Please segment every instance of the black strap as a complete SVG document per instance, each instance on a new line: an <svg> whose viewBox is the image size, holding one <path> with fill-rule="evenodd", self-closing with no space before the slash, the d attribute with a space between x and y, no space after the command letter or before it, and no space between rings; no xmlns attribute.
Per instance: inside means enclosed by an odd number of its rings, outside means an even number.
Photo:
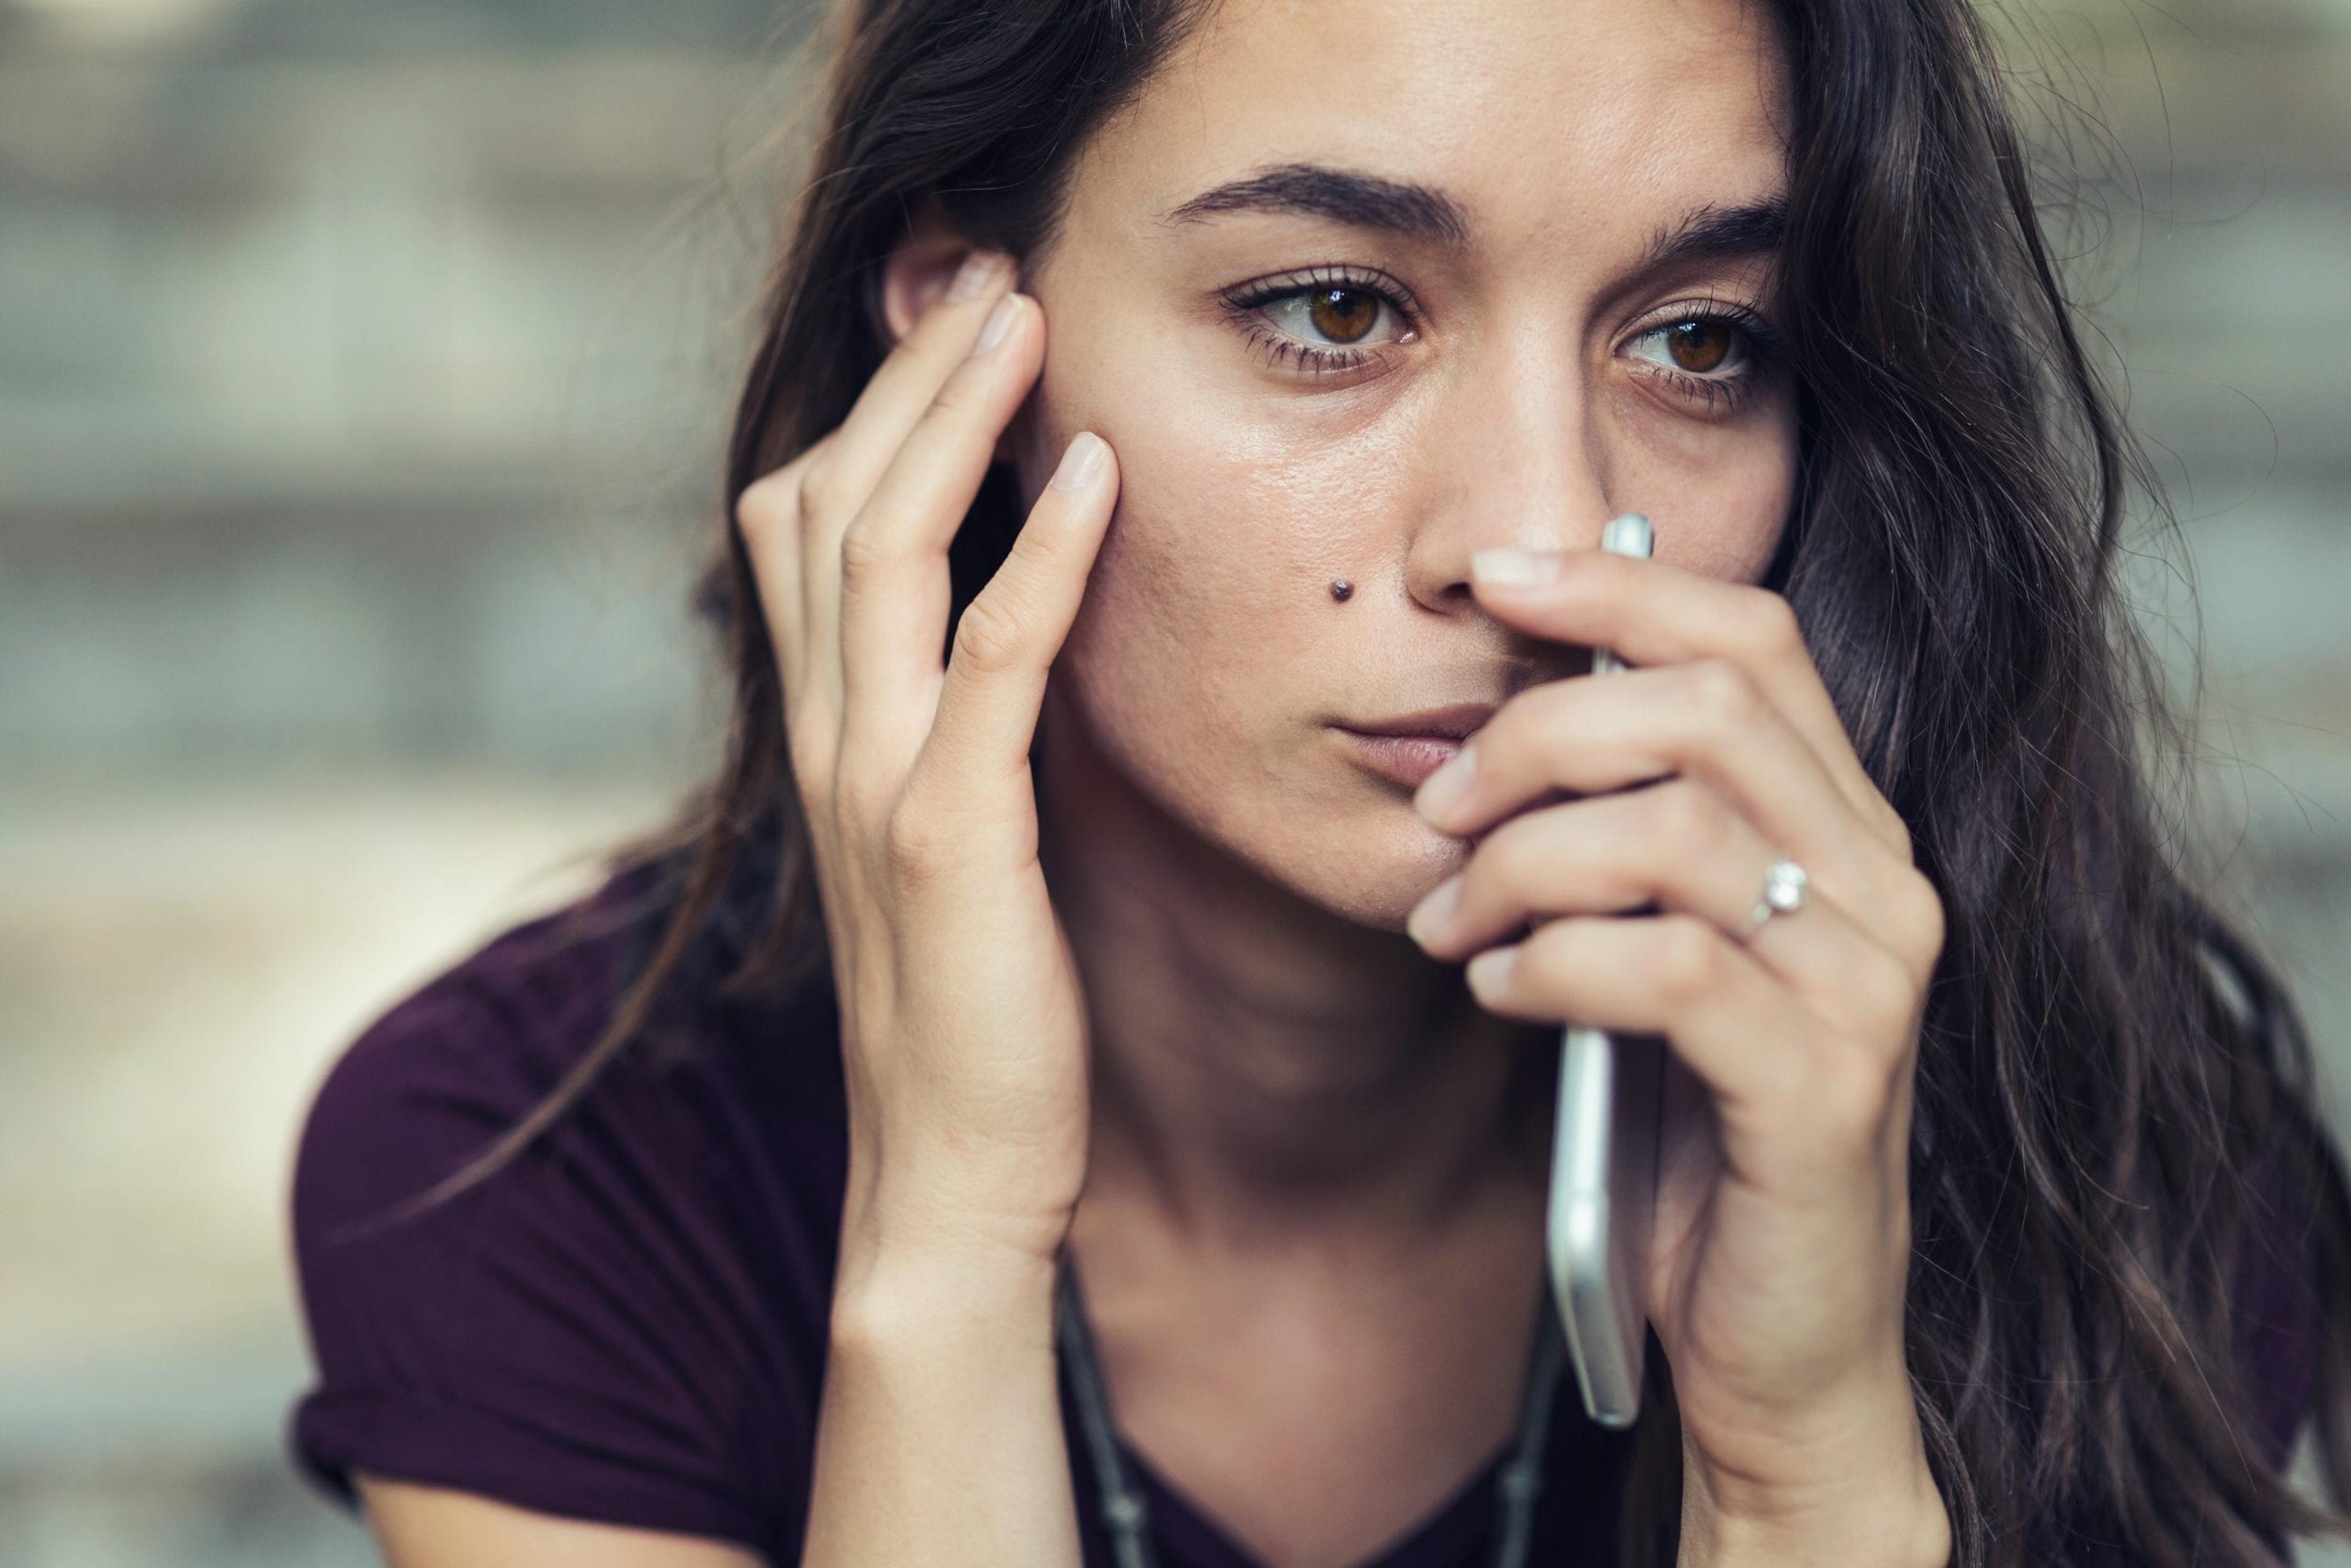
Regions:
<svg viewBox="0 0 2351 1568"><path fill-rule="evenodd" d="M1145 1499L1131 1476L1120 1452L1104 1382L1084 1309L1074 1260L1065 1247L1061 1254L1056 1314L1057 1343L1076 1404L1117 1568L1155 1568ZM1546 1270L1517 1440L1496 1479L1498 1518L1493 1568L1524 1568L1531 1548L1535 1511L1543 1483L1543 1462L1562 1358L1560 1322Z"/></svg>
<svg viewBox="0 0 2351 1568"><path fill-rule="evenodd" d="M1147 1504L1128 1473L1119 1451L1108 1407L1107 1392L1083 1308L1074 1262L1066 1248L1062 1249L1057 1317L1057 1334L1063 1365L1069 1374L1112 1542L1116 1568L1154 1568L1155 1557L1149 1543Z"/></svg>

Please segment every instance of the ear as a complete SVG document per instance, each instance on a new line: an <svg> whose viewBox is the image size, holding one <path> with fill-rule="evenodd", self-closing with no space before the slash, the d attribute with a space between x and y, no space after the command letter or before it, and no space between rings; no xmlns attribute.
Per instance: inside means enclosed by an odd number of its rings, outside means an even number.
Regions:
<svg viewBox="0 0 2351 1568"><path fill-rule="evenodd" d="M889 347L904 340L927 307L945 293L966 258L977 246L956 229L935 193L925 196L904 234L883 262L877 301ZM1025 400L997 443L993 462L1014 462L1029 419L1029 401Z"/></svg>
<svg viewBox="0 0 2351 1568"><path fill-rule="evenodd" d="M925 196L904 234L884 260L880 284L880 307L890 346L906 337L927 306L946 292L964 259L975 247L952 224L935 193Z"/></svg>

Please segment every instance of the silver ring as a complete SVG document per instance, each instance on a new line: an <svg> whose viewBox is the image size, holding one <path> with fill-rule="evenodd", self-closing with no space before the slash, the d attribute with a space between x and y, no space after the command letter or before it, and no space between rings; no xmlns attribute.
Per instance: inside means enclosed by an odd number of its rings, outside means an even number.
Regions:
<svg viewBox="0 0 2351 1568"><path fill-rule="evenodd" d="M1807 901L1807 874L1799 864L1784 857L1772 863L1765 873L1762 889L1757 902L1735 936L1744 943L1774 916L1802 909Z"/></svg>

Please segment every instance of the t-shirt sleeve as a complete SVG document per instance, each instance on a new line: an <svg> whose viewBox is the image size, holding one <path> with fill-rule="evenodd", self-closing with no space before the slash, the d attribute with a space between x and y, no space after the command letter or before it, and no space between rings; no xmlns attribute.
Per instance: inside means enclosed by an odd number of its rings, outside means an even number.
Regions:
<svg viewBox="0 0 2351 1568"><path fill-rule="evenodd" d="M466 1490L538 1511L740 1542L779 1562L796 1559L812 1442L822 1328L820 1239L796 1236L728 1194L774 1186L773 1172L744 1166L770 1129L753 1124L725 1086L615 1063L580 1105L514 1162L463 1194L406 1219L392 1213L468 1162L553 1089L606 1016L611 986L592 964L514 963L507 979L478 956L394 1009L345 1051L317 1093L298 1145L293 1197L295 1252L318 1379L295 1409L290 1439L299 1467L348 1502L352 1471Z"/></svg>

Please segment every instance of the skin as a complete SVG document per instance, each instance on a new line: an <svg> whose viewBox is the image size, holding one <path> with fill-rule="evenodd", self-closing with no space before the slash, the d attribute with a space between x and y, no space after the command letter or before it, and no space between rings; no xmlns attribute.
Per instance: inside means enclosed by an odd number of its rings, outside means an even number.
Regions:
<svg viewBox="0 0 2351 1568"><path fill-rule="evenodd" d="M1526 1076L1565 1019L1665 1037L1677 1064L1648 1296L1684 1414L1684 1563L1944 1562L1949 1529L1924 1459L1901 1350L1910 1068L1942 921L1898 821L1862 772L1785 604L1759 588L1796 479L1793 392L1734 345L1710 371L1678 366L1664 329L1730 306L1771 319L1769 253L1654 264L1659 236L1784 193L1782 64L1756 15L1729 2L1305 0L1225 6L1079 157L1064 226L1043 254L956 287L969 248L932 208L888 262L884 301L901 342L843 426L745 496L738 514L776 642L841 988L852 1136L850 1187L806 1562L1077 1563L1049 1332L1053 1258L1066 1240L1081 1268L1122 1434L1241 1542L1280 1568L1359 1562L1423 1518L1508 1440L1538 1297L1548 1105ZM501 1561L728 1563L739 1549L578 1524L371 1477L369 1510L400 1568ZM1438 189L1463 220L1454 238L1410 237L1297 211L1170 215L1205 190L1293 161ZM1012 460L1034 507L1008 564L965 617L943 669L947 542L990 460ZM1471 747L1416 792L1370 769L1339 727L1465 701L1498 705ZM1784 853L1811 873L1808 907L1739 939L1767 865ZM1302 294L1237 310L1227 294L1336 268L1348 309L1317 317ZM1595 553L1604 519L1636 508L1656 520L1655 561ZM1619 649L1633 672L1584 679L1590 646ZM1047 483L1066 453L1099 459L1067 488ZM1365 325L1367 283L1409 291ZM1298 347L1359 358L1309 374Z"/></svg>

